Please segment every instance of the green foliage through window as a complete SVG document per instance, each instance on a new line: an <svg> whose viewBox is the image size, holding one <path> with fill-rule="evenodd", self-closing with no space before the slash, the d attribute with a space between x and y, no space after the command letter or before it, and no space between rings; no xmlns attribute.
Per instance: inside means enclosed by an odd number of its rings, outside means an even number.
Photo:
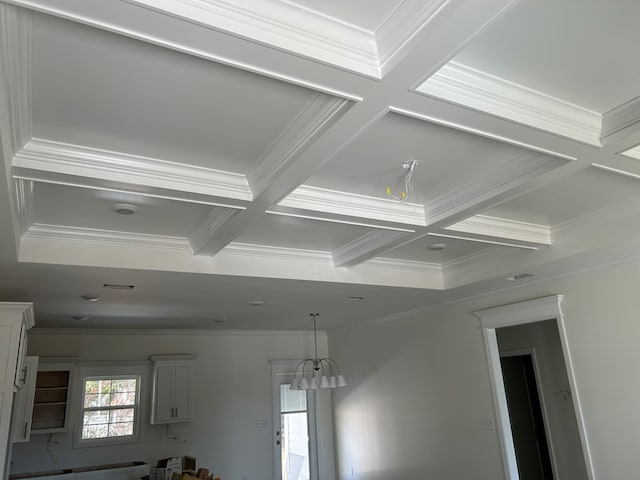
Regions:
<svg viewBox="0 0 640 480"><path fill-rule="evenodd" d="M83 423L81 436L82 440L118 437L134 436L134 430L137 405L139 379L135 377L110 377L96 378L85 378L83 396Z"/></svg>

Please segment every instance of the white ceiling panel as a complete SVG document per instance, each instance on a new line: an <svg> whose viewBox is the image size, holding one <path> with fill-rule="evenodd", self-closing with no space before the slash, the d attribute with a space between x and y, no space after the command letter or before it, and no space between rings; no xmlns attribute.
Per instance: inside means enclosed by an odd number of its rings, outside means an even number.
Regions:
<svg viewBox="0 0 640 480"><path fill-rule="evenodd" d="M486 215L537 224L553 226L587 214L593 211L610 206L626 202L633 203L640 201L640 181L635 179L594 168L589 168L574 175L537 190L523 195L483 212Z"/></svg>
<svg viewBox="0 0 640 480"><path fill-rule="evenodd" d="M234 240L235 242L259 245L268 245L280 247L330 252L371 231L371 229L365 227L301 218L271 214L264 217L246 230Z"/></svg>
<svg viewBox="0 0 640 480"><path fill-rule="evenodd" d="M504 79L600 113L605 112L640 94L640 63L629 60L637 57L637 46L640 41L640 31L637 27L637 20L640 16L640 2L633 0L606 2L598 0L538 0L519 2L513 9L477 37L456 57L456 61Z"/></svg>
<svg viewBox="0 0 640 480"><path fill-rule="evenodd" d="M58 141L213 168L238 173L245 173L315 95L309 90L96 29L52 17L35 14L33 18L33 136Z"/></svg>
<svg viewBox="0 0 640 480"><path fill-rule="evenodd" d="M391 113L379 120L322 167L305 184L312 186L386 199L386 186L390 187L392 195L397 197L405 188L404 181L407 171L401 164L406 161L415 160L420 162L413 172L413 178L415 196L408 200L412 203L425 204L445 194L455 188L469 183L503 163L523 155L526 151L520 148L434 124Z"/></svg>
<svg viewBox="0 0 640 480"><path fill-rule="evenodd" d="M35 206L34 219L36 223L65 226L100 229L144 234L186 237L208 213L212 207L200 204L181 202L114 192L70 187L44 183L35 183L34 204ZM138 206L137 212L132 215L121 215L114 212L111 206L123 203Z"/></svg>
<svg viewBox="0 0 640 480"><path fill-rule="evenodd" d="M373 32L377 30L394 10L403 1L395 0L362 0L345 2L338 0L317 1L311 0L276 0L282 3L318 13L320 15L331 17L361 28L368 31Z"/></svg>

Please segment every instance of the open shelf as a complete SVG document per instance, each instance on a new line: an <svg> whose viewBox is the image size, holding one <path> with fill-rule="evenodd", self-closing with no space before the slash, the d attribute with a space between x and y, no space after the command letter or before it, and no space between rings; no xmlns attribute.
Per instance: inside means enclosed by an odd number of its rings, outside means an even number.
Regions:
<svg viewBox="0 0 640 480"><path fill-rule="evenodd" d="M37 374L31 430L32 433L48 433L64 430L66 422L70 374L70 370L54 370L50 371L39 371Z"/></svg>

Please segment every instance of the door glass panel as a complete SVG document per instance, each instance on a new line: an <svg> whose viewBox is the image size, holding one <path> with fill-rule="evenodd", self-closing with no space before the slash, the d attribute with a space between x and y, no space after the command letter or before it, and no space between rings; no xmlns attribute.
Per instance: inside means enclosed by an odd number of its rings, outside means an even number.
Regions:
<svg viewBox="0 0 640 480"><path fill-rule="evenodd" d="M289 384L282 384L280 388L280 435L282 480L310 480L310 463L308 423L308 413L306 391L302 390L291 390Z"/></svg>

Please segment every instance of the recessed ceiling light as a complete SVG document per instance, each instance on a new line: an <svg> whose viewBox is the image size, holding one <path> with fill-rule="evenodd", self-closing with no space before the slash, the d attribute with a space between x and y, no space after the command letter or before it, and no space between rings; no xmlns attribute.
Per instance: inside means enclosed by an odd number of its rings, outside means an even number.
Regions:
<svg viewBox="0 0 640 480"><path fill-rule="evenodd" d="M264 301L260 300L254 300L247 303L251 306L255 307L260 306L264 304Z"/></svg>
<svg viewBox="0 0 640 480"><path fill-rule="evenodd" d="M90 319L90 316L84 316L76 315L72 317L75 320L81 321L85 321Z"/></svg>
<svg viewBox="0 0 640 480"><path fill-rule="evenodd" d="M87 301L94 302L98 301L102 298L100 296L93 294L84 294L80 296L82 297L81 298Z"/></svg>
<svg viewBox="0 0 640 480"><path fill-rule="evenodd" d="M117 290L130 290L134 289L134 285L127 284L123 284L105 283L102 288L107 288Z"/></svg>
<svg viewBox="0 0 640 480"><path fill-rule="evenodd" d="M446 247L447 249L447 244L445 243L434 243L427 246L427 249L431 251L440 251L445 249Z"/></svg>
<svg viewBox="0 0 640 480"><path fill-rule="evenodd" d="M353 301L360 301L365 299L365 297L361 296L348 296L343 298L346 300Z"/></svg>
<svg viewBox="0 0 640 480"><path fill-rule="evenodd" d="M136 205L121 203L119 204L115 204L111 206L111 210L118 214L123 215L132 215L136 213L138 209Z"/></svg>

